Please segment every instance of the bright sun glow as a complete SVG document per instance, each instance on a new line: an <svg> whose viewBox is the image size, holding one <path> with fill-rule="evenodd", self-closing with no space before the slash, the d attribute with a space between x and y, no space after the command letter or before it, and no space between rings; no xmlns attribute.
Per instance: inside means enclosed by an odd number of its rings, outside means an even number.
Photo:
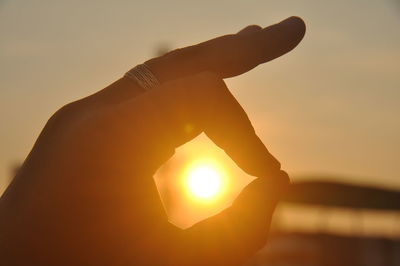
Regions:
<svg viewBox="0 0 400 266"><path fill-rule="evenodd" d="M191 196L196 198L206 200L210 200L216 198L222 192L223 188L223 179L221 170L211 164L201 163L195 165L188 170L186 182L187 187L189 192Z"/></svg>

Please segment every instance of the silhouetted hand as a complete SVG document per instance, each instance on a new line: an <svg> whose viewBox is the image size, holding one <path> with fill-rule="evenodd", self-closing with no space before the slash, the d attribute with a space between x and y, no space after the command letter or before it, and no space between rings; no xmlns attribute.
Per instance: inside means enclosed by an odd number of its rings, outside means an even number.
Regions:
<svg viewBox="0 0 400 266"><path fill-rule="evenodd" d="M270 154L257 136L246 114L227 88L222 79L242 74L260 64L273 59L293 49L301 40L305 31L304 22L294 17L264 29L257 26L249 26L237 34L224 36L193 46L173 51L146 63L160 80L163 85L146 92L126 76L96 94L67 105L55 113L48 122L16 177L0 200L0 260L3 265L188 265L240 265L265 243L272 213L278 200L288 183L288 177L280 168L279 162ZM259 178L248 185L230 207L219 214L203 221L183 231L169 223L163 208L152 176L159 167L174 154L174 149L202 133L203 131L235 161L246 172Z"/></svg>

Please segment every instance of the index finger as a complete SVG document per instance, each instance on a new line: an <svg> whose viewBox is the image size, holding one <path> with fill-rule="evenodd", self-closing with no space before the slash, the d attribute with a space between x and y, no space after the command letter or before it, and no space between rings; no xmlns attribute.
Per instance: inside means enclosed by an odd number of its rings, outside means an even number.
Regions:
<svg viewBox="0 0 400 266"><path fill-rule="evenodd" d="M123 131L136 136L138 143L135 145L143 145L141 149L136 146L136 151L141 150L143 165L147 164L155 158L163 158L156 160L164 161L168 159L163 156L172 156L174 149L192 139L203 132L218 146L224 150L239 167L249 174L258 177L281 177L280 164L270 153L256 134L252 125L244 110L229 91L222 79L210 72L204 72L199 74L163 83L159 88L122 103L116 107L116 116L125 118L121 121L127 121L128 129ZM151 165L158 167L156 163Z"/></svg>
<svg viewBox="0 0 400 266"><path fill-rule="evenodd" d="M215 73L222 78L226 78L239 75L248 71L260 64L274 59L292 50L302 39L305 33L305 24L299 17L291 17L279 23L270 26L261 30L251 32L247 34L236 34L223 36L195 45L180 49L175 50L162 56L148 60L146 63L158 78L161 82L195 74L205 71L210 71Z"/></svg>

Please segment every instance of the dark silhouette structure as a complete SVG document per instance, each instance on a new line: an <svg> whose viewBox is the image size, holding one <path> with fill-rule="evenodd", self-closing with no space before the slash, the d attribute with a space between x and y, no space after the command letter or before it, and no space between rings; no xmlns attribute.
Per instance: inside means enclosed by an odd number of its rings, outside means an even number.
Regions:
<svg viewBox="0 0 400 266"><path fill-rule="evenodd" d="M348 184L334 182L314 181L307 181L305 182L299 182L291 185L283 200L289 202L324 206L341 207L355 209L393 210L400 211L400 191L374 187Z"/></svg>

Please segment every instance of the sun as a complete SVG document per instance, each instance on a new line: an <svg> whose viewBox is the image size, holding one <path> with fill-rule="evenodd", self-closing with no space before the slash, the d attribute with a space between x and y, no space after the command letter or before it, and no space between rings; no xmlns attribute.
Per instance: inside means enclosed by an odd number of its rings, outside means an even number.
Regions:
<svg viewBox="0 0 400 266"><path fill-rule="evenodd" d="M188 180L188 186L192 194L200 198L206 198L204 199L210 198L216 195L220 191L221 185L221 179L218 172L214 169L208 166L200 166L199 168L193 169L189 175Z"/></svg>
<svg viewBox="0 0 400 266"><path fill-rule="evenodd" d="M212 164L202 162L204 163L198 163L189 168L187 172L186 182L186 186L190 196L197 199L204 200L211 200L216 198L222 193L224 184L223 179L223 173L219 168Z"/></svg>

